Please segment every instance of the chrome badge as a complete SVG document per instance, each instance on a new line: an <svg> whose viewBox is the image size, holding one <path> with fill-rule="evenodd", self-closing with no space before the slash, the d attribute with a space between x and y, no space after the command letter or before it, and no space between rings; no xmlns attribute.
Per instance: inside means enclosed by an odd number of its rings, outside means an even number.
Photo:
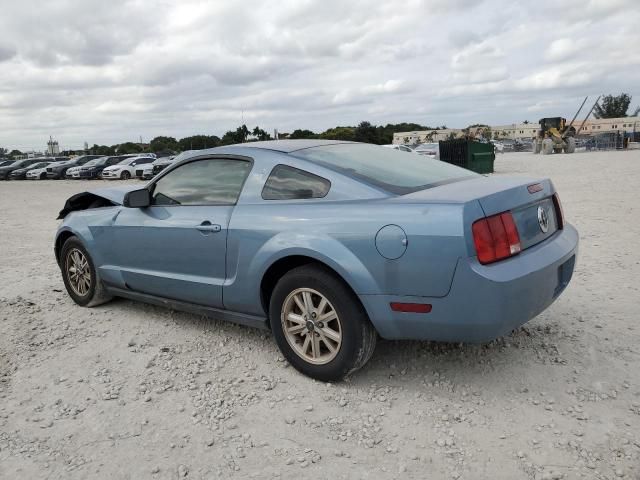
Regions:
<svg viewBox="0 0 640 480"><path fill-rule="evenodd" d="M538 221L540 228L543 233L547 233L549 226L549 221L547 213L542 206L538 206L537 213Z"/></svg>

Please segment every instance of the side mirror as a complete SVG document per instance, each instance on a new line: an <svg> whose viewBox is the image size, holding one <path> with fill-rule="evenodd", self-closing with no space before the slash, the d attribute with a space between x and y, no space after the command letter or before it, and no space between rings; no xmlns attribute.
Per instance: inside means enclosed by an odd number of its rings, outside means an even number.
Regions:
<svg viewBox="0 0 640 480"><path fill-rule="evenodd" d="M148 207L151 203L151 198L149 190L145 188L141 189L135 190L129 192L124 195L123 205L128 208L141 208Z"/></svg>

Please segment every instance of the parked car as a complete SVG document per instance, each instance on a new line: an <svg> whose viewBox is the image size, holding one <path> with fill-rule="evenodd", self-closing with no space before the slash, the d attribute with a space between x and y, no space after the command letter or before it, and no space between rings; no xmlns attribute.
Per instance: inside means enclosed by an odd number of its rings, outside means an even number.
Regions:
<svg viewBox="0 0 640 480"><path fill-rule="evenodd" d="M53 162L47 161L42 162L34 163L28 166L21 168L13 170L10 175L11 180L23 180L27 178L27 173L30 171L38 169L39 170L44 169Z"/></svg>
<svg viewBox="0 0 640 480"><path fill-rule="evenodd" d="M439 143L425 143L417 146L414 151L419 154L425 156L432 158L439 158Z"/></svg>
<svg viewBox="0 0 640 480"><path fill-rule="evenodd" d="M67 292L78 305L95 306L117 295L271 330L279 347L292 366L321 381L337 380L363 366L373 353L377 336L389 339L424 339L454 342L483 342L499 337L533 318L555 301L572 278L578 244L578 232L563 218L557 193L549 179L494 176L489 178L442 162L369 144L314 140L293 140L248 143L199 151L170 166L145 186L112 187L73 195L58 216L64 219L56 233L55 253Z"/></svg>
<svg viewBox="0 0 640 480"><path fill-rule="evenodd" d="M42 161L42 158L34 158L32 159L26 159L14 161L9 164L4 166L0 166L0 180L9 180L12 171L17 170Z"/></svg>
<svg viewBox="0 0 640 480"><path fill-rule="evenodd" d="M150 179L154 176L153 171L155 164L160 163L169 162L170 163L170 159L175 157L163 157L157 158L151 163L146 164L138 166L135 171L135 178L142 180L146 180Z"/></svg>
<svg viewBox="0 0 640 480"><path fill-rule="evenodd" d="M31 169L26 172L26 179L31 180L43 180L47 179L47 165L51 165L52 161L45 166L40 168L35 168Z"/></svg>
<svg viewBox="0 0 640 480"><path fill-rule="evenodd" d="M491 140L492 145L493 144L495 153L504 153L504 144L496 140Z"/></svg>
<svg viewBox="0 0 640 480"><path fill-rule="evenodd" d="M187 150L175 156L171 157L163 157L156 160L153 164L152 177L155 176L170 165L177 162L189 157L199 150Z"/></svg>
<svg viewBox="0 0 640 480"><path fill-rule="evenodd" d="M126 158L115 165L104 168L101 174L101 178L106 179L119 179L126 180L132 178L135 174L136 168L145 165L150 164L156 160L155 157L147 156L135 156L137 157Z"/></svg>
<svg viewBox="0 0 640 480"><path fill-rule="evenodd" d="M15 161L11 160L2 160L4 161L0 161L0 167L4 167L10 165Z"/></svg>
<svg viewBox="0 0 640 480"><path fill-rule="evenodd" d="M386 144L381 146L405 152L411 152L415 151L411 148L405 145Z"/></svg>
<svg viewBox="0 0 640 480"><path fill-rule="evenodd" d="M66 177L76 179L86 179L99 178L103 169L109 166L115 165L129 156L125 155L120 155L118 156L103 156L89 161L83 165L70 168L67 170Z"/></svg>
<svg viewBox="0 0 640 480"><path fill-rule="evenodd" d="M50 165L47 168L47 179L64 179L66 176L67 170L74 167L84 165L89 161L93 159L100 158L100 155L82 155L69 160Z"/></svg>

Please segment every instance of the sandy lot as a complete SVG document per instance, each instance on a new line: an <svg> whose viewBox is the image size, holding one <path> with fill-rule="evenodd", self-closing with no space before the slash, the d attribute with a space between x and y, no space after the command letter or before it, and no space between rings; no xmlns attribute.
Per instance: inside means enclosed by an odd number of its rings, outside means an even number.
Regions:
<svg viewBox="0 0 640 480"><path fill-rule="evenodd" d="M527 153L499 155L497 174L551 176L562 197L566 217L581 231L581 249L573 282L550 309L510 336L483 347L415 342L380 342L371 363L354 377L340 384L324 384L303 377L285 363L268 333L119 299L95 309L78 308L66 294L51 250L57 213L68 196L102 182L0 182L0 478L84 479L89 478L163 479L186 478L407 478L452 479L640 478L640 289L640 213L639 202L640 151L537 157Z"/></svg>

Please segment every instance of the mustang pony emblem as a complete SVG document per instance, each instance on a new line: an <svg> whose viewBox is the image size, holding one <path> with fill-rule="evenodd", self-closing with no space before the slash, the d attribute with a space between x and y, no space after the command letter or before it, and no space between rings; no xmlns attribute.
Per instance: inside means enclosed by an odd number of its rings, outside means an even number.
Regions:
<svg viewBox="0 0 640 480"><path fill-rule="evenodd" d="M548 216L546 212L542 206L538 206L537 213L538 222L541 230L543 233L547 233L549 226L549 221Z"/></svg>

